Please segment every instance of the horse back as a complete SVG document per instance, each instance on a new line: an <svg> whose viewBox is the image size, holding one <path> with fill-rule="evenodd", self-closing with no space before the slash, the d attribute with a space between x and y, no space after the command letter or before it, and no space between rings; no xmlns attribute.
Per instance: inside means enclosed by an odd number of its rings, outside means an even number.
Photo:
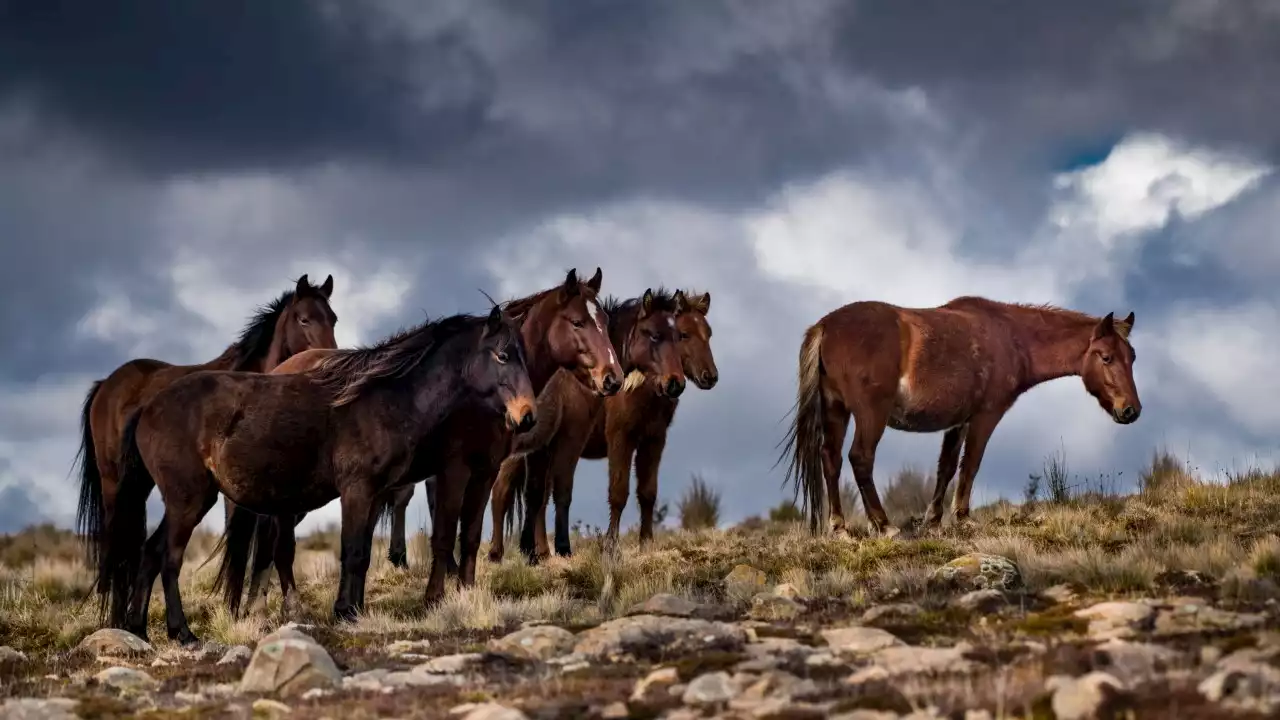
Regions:
<svg viewBox="0 0 1280 720"><path fill-rule="evenodd" d="M292 356L271 370L271 374L292 374L306 372L316 367L329 357L338 352L336 349L312 348Z"/></svg>

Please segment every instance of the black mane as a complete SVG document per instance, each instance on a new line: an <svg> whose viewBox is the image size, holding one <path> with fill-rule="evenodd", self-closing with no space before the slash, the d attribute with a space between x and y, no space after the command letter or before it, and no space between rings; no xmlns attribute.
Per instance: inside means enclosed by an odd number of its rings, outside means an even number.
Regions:
<svg viewBox="0 0 1280 720"><path fill-rule="evenodd" d="M266 355L273 340L275 327L280 316L293 299L295 290L286 290L275 300L257 309L257 310L232 347L234 357L231 370L239 371Z"/></svg>

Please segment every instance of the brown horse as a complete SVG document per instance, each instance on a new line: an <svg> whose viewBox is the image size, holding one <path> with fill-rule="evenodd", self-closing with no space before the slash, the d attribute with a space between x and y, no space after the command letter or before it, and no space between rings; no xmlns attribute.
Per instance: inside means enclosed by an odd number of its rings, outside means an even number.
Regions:
<svg viewBox="0 0 1280 720"><path fill-rule="evenodd" d="M128 416L162 389L181 377L204 370L268 371L292 355L310 348L336 348L333 329L337 319L329 303L333 288L332 275L316 288L303 274L294 288L259 310L237 340L218 357L201 365L177 366L154 359L134 359L122 365L103 380L94 382L83 403L81 420L82 442L77 457L80 467L80 492L76 527L86 547L88 565L99 568L97 589L104 610L110 588L102 584L109 573L102 565L110 551L106 544L114 517L119 478L120 439ZM123 614L123 608L112 608L113 615Z"/></svg>
<svg viewBox="0 0 1280 720"><path fill-rule="evenodd" d="M620 303L612 299L605 304L610 320L610 338L623 360L630 386L617 396L603 400L585 392L567 379L555 377L539 396L539 406L544 412L544 422L532 432L517 437L513 455L503 462L492 496L493 527L489 559L499 563L504 555L504 522L518 493L525 492L524 506L533 509L525 514L521 544L522 552L534 563L548 556L545 526L545 515L550 487L555 489L557 553L570 555L568 532L574 470L597 424L609 408L628 407L651 404L673 405L682 392L690 354L681 338L698 324L682 291L671 294L660 288L656 295L649 289L643 297ZM694 377L714 378L715 367L695 362Z"/></svg>
<svg viewBox="0 0 1280 720"><path fill-rule="evenodd" d="M438 430L419 442L412 462L399 485L409 485L434 477L437 496L432 532L432 570L423 601L429 606L443 597L445 574L458 574L462 585L474 585L476 557L480 546L484 511L500 464L511 449L513 432L492 418L468 409L453 413ZM588 383L599 393L608 397L621 389L623 373L604 327L605 315L596 301L603 273L599 268L586 284L578 280L575 270L569 272L563 285L506 304L504 309L518 321L526 345L528 371L535 391L541 391L557 371L562 369L582 383ZM243 586L246 561L244 557L223 565L223 575L232 591ZM227 536L228 551L247 540ZM455 561L454 550L459 531L462 537L460 558ZM389 493L380 502L379 517L389 509ZM281 543L293 543L292 534L281 533ZM249 526L245 523L229 526L228 532Z"/></svg>
<svg viewBox="0 0 1280 720"><path fill-rule="evenodd" d="M419 442L437 429L453 413L467 409L524 430L533 426L535 397L528 377L522 338L516 326L495 306L488 317L460 315L421 325L370 348L337 352L307 375L279 375L205 371L176 381L149 401L125 429L119 526L113 539L129 539L145 529L145 502L136 502L142 488L158 485L165 503L165 516L141 553L122 571L134 587L126 629L145 637L150 592L157 572L162 574L169 637L185 644L197 642L183 612L178 579L189 536L221 491L241 508L275 516L303 513L339 498L342 506L341 579L333 614L348 620L362 608L377 500L387 488L403 479Z"/></svg>
<svg viewBox="0 0 1280 720"><path fill-rule="evenodd" d="M833 532L847 532L838 490L842 446L851 414L856 426L849 457L868 519L875 530L895 534L873 484L874 453L886 427L909 432L945 432L937 472L937 483L925 522L933 528L941 524L944 493L959 464L960 481L952 503L956 522L968 521L972 485L988 441L997 424L1021 394L1040 383L1067 376L1082 376L1085 388L1120 425L1136 422L1142 409L1131 371L1136 354L1127 339L1134 322L1133 312L1119 322L1110 313L1102 318L1054 307L1004 303L978 297L961 297L934 309L908 309L880 302L855 302L831 312L806 331L800 351L798 398L782 458L791 455L786 481L794 480L796 496L803 494L813 533L818 531L825 492Z"/></svg>

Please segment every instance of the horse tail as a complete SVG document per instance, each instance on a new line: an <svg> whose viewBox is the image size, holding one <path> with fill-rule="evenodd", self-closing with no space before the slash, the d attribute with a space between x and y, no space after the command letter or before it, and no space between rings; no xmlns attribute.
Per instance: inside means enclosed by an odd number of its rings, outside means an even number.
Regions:
<svg viewBox="0 0 1280 720"><path fill-rule="evenodd" d="M821 393L821 349L824 336L823 326L819 323L812 326L806 331L799 354L797 402L793 408L794 418L784 441L785 445L779 462L789 455L790 460L784 483L794 481L795 498L799 498L803 492L803 506L810 516L810 532L817 533L822 512L825 489L821 457L824 445L824 410Z"/></svg>
<svg viewBox="0 0 1280 720"><path fill-rule="evenodd" d="M504 535L511 535L517 528L522 527L526 510L525 495L528 471L528 462L526 458L520 457L513 460L519 464L518 470L511 475L508 493L511 498L504 520Z"/></svg>
<svg viewBox="0 0 1280 720"><path fill-rule="evenodd" d="M386 491L383 495L377 502L373 523L375 528L381 528L390 533L394 520L394 514L396 509L397 493L394 491Z"/></svg>
<svg viewBox="0 0 1280 720"><path fill-rule="evenodd" d="M260 542L259 533L274 518L260 516L241 506L235 505L228 515L219 545L224 548L218 573L213 584L214 592L222 591L223 597L233 617L237 616L242 599L247 568L254 550L261 552L267 543Z"/></svg>
<svg viewBox="0 0 1280 720"><path fill-rule="evenodd" d="M112 607L125 607L140 570L143 548L146 541L146 500L155 484L138 447L136 436L141 414L141 408L130 416L123 431L119 468L120 475L112 520L106 531L105 550L99 554L97 585L100 593L100 612L105 615L108 589L117 600Z"/></svg>
<svg viewBox="0 0 1280 720"><path fill-rule="evenodd" d="M102 550L103 501L102 480L97 460L95 444L91 427L91 411L93 403L102 385L100 380L93 383L84 400L81 413L81 432L82 440L73 464L79 463L80 487L76 519L76 531L85 547L86 565L91 568L97 567Z"/></svg>

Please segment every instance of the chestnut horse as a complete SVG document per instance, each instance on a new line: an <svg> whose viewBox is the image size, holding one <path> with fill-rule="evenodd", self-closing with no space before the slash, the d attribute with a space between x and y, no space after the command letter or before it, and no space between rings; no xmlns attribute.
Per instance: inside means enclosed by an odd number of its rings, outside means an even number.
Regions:
<svg viewBox="0 0 1280 720"><path fill-rule="evenodd" d="M329 302L334 287L331 275L318 287L311 285L305 273L292 289L258 311L236 341L218 357L201 365L177 366L154 359L134 359L120 366L106 378L93 384L83 403L81 423L82 443L76 456L80 466L80 489L76 528L86 546L87 563L98 570L97 588L103 613L110 588L102 584L109 573L102 564L110 553L107 541L114 516L119 476L120 439L128 416L162 389L181 377L204 370L268 371L292 355L310 348L336 348L333 329L337 319ZM112 614L123 614L123 608L113 608Z"/></svg>
<svg viewBox="0 0 1280 720"><path fill-rule="evenodd" d="M794 480L796 495L803 494L812 532L818 532L825 491L833 533L847 533L838 488L841 465L840 451L851 414L856 425L849 457L868 519L876 531L895 534L873 484L874 453L886 427L917 433L944 432L936 485L925 522L932 528L941 524L945 491L959 464L960 480L952 502L955 522L968 521L972 486L988 441L1000 420L1022 393L1041 383L1066 376L1082 376L1085 388L1119 425L1136 422L1142 409L1131 371L1136 356L1128 338L1134 322L1133 312L1119 322L1110 313L1102 318L1055 307L1005 303L978 297L960 297L933 309L908 309L880 302L854 302L829 313L806 331L799 355L798 398L782 458L792 455L785 482Z"/></svg>
<svg viewBox="0 0 1280 720"><path fill-rule="evenodd" d="M156 573L162 573L169 637L187 645L197 642L183 611L178 579L189 536L222 491L242 509L278 516L306 512L339 498L342 506L341 572L334 616L350 620L363 606L375 511L380 494L403 477L418 444L453 413L466 408L513 427L532 428L535 398L527 372L522 338L517 328L496 305L488 316L457 315L399 333L371 348L336 352L308 375L201 372L174 382L145 405L125 431L119 531L113 541L144 532L145 501L137 503L141 488L157 485L165 502L165 516L141 553L123 573L135 585L126 629L145 637L149 599Z"/></svg>
<svg viewBox="0 0 1280 720"><path fill-rule="evenodd" d="M499 563L504 555L504 525L514 498L523 490L525 507L533 509L524 515L521 549L534 564L548 555L545 526L545 515L550 487L556 491L556 545L558 554L570 555L568 533L572 486L576 465L606 407L631 406L647 403L650 396L674 402L684 390L686 370L682 360L679 321L689 305L682 291L671 294L660 288L656 296L650 289L640 298L619 302L612 298L604 303L609 316L609 334L628 374L623 393L605 400L592 396L558 375L539 396L539 407L544 411L542 423L531 432L517 437L512 456L503 462L492 496L493 527L489 558Z"/></svg>
<svg viewBox="0 0 1280 720"><path fill-rule="evenodd" d="M489 416L464 409L449 416L440 428L419 442L412 463L398 484L404 487L434 477L437 498L432 530L432 566L424 601L429 607L443 596L446 573L457 573L463 586L474 585L476 560L482 534L483 514L500 464L511 449L513 432ZM623 374L604 327L605 316L596 299L603 279L599 267L591 279L583 284L572 269L560 286L505 304L504 309L518 322L525 344L530 378L535 392L540 392L561 368L581 383L588 384L602 395L609 396L621 389ZM244 554L223 564L222 575L232 593L242 587L248 558ZM227 535L228 555L247 540ZM377 515L388 512L391 492L384 494ZM278 544L293 544L293 532L280 532ZM455 562L454 549L460 530L462 538L461 555ZM244 530L253 523L234 523L227 528ZM267 547L262 552L275 553L277 548ZM267 566L255 560L255 568Z"/></svg>

